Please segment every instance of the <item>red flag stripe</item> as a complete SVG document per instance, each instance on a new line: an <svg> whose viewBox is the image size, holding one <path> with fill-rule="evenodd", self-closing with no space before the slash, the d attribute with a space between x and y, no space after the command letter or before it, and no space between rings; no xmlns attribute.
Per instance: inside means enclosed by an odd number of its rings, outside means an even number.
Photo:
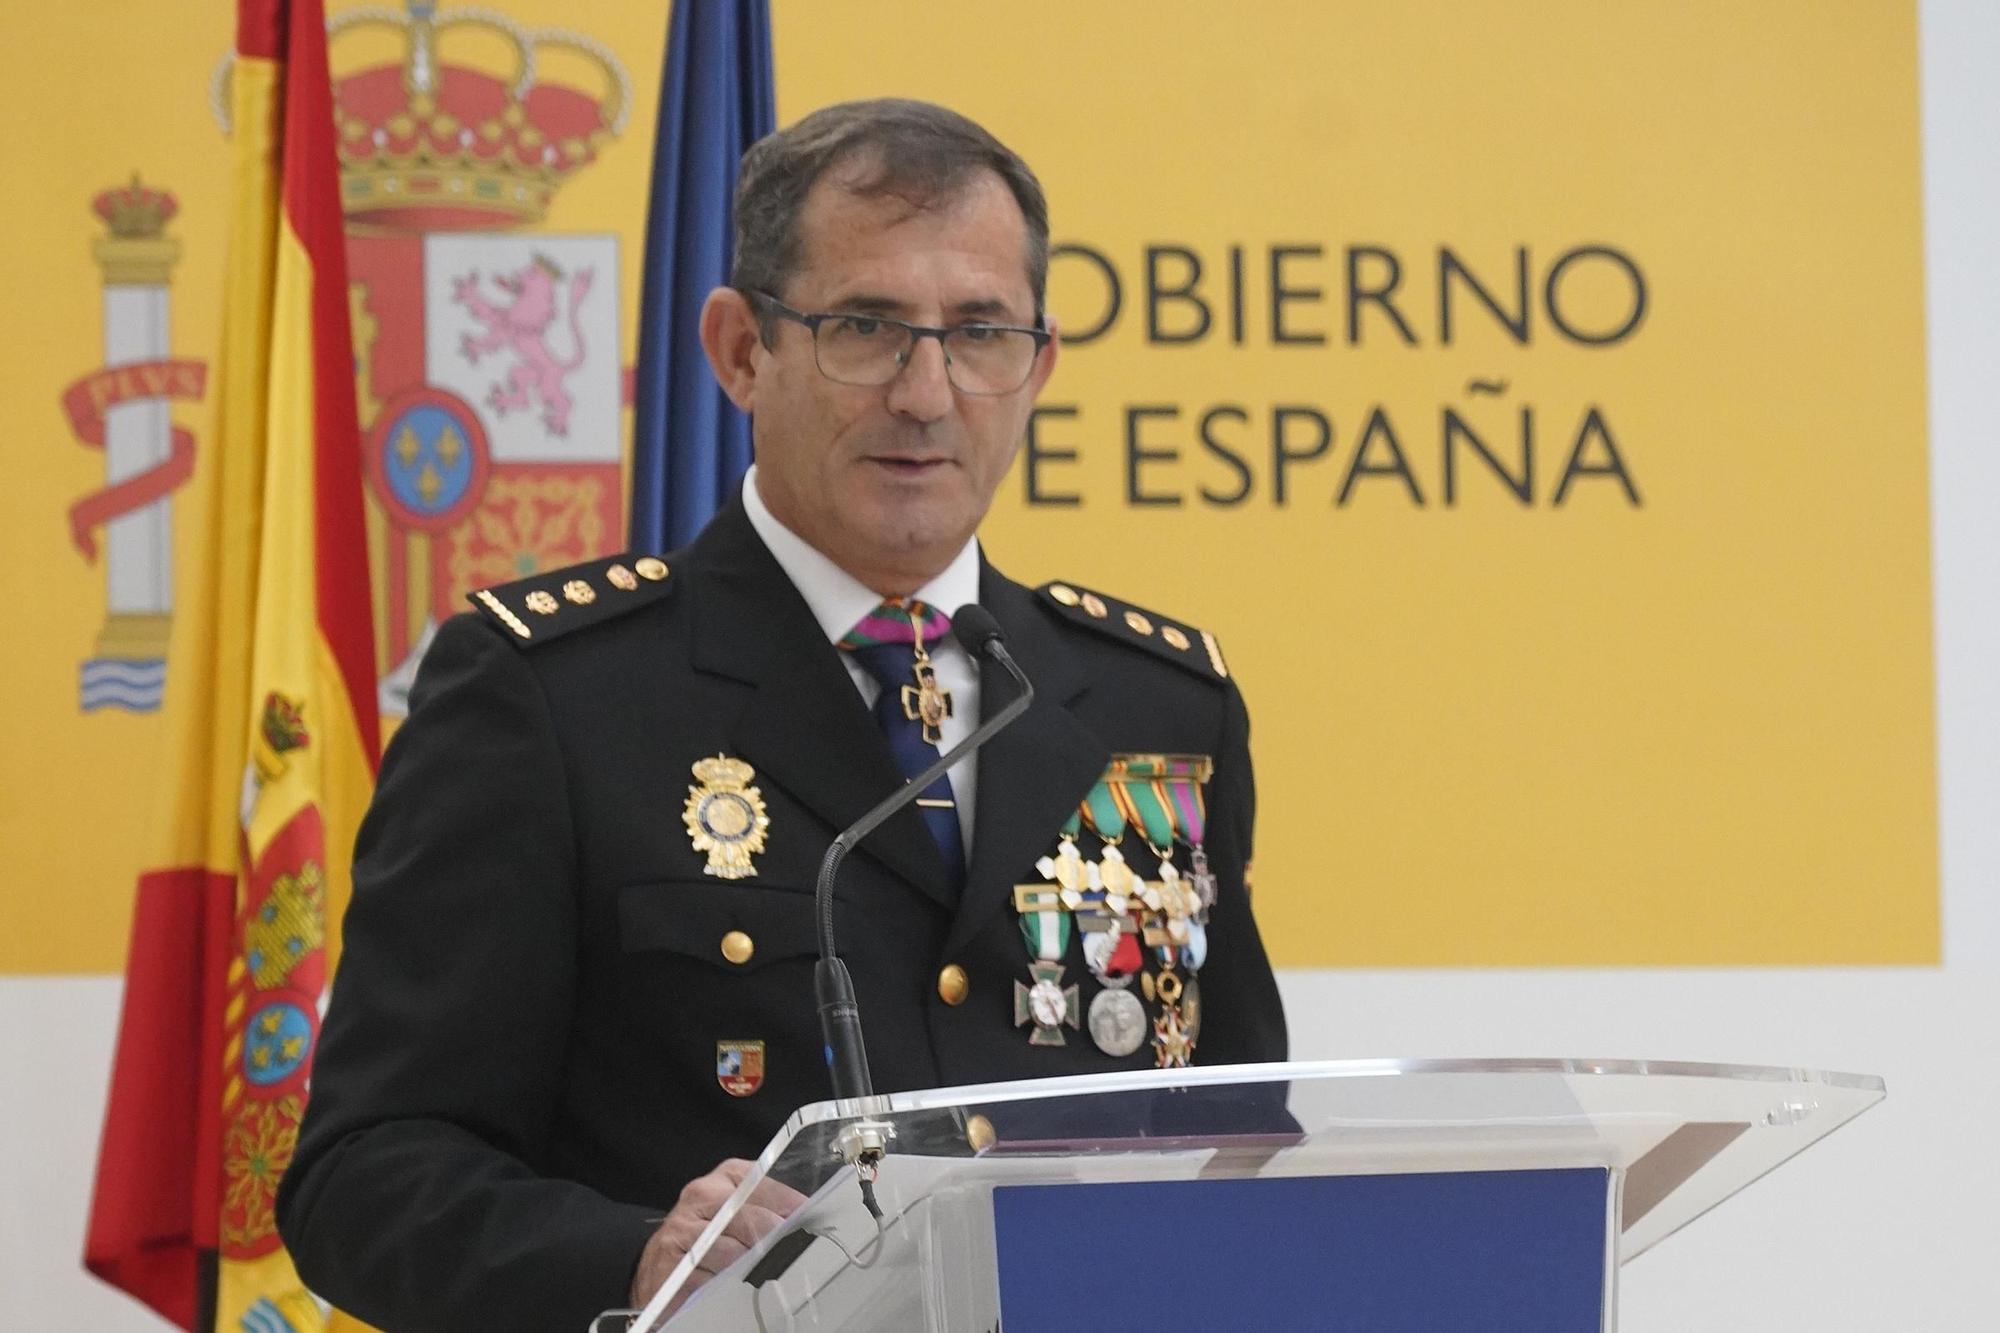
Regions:
<svg viewBox="0 0 2000 1333"><path fill-rule="evenodd" d="M183 1328L194 1328L200 1299L202 1254L217 1246L220 1213L219 1090L222 991L235 911L234 877L190 866L141 875L134 912L123 1005L85 1248L85 1267Z"/></svg>
<svg viewBox="0 0 2000 1333"><path fill-rule="evenodd" d="M284 141L283 207L289 224L312 261L316 532L315 569L317 613L321 634L338 664L362 746L372 771L379 749L371 596L365 548L344 550L329 539L336 534L359 534L365 530L345 247L324 21L320 0L296 0L289 36Z"/></svg>
<svg viewBox="0 0 2000 1333"><path fill-rule="evenodd" d="M278 59L284 52L287 0L238 0L236 50L239 56Z"/></svg>

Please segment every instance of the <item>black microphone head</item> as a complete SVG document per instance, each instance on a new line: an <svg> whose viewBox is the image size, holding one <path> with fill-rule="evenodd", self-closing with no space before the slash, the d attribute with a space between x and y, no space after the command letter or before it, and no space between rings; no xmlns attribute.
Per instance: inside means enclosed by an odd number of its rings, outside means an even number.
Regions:
<svg viewBox="0 0 2000 1333"><path fill-rule="evenodd" d="M983 656L990 645L1001 642L1005 634L990 613L976 603L968 603L958 609L951 617L952 632L962 647L975 658Z"/></svg>

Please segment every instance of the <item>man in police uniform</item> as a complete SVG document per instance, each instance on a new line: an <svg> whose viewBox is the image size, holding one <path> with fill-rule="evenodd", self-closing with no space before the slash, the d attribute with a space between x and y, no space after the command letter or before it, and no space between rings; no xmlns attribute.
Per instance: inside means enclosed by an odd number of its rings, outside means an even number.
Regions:
<svg viewBox="0 0 2000 1333"><path fill-rule="evenodd" d="M756 465L737 499L683 552L619 557L482 591L430 648L357 847L354 894L303 1134L278 1202L282 1233L308 1285L344 1309L393 1331L581 1327L600 1309L648 1299L792 1109L830 1095L813 995L815 869L831 837L1012 693L943 633L939 616L975 600L995 618L1038 693L1025 717L861 845L836 888L841 947L854 975L878 1091L1154 1066L1283 1059L1285 1022L1247 898L1253 800L1244 706L1213 636L1074 584L1025 589L985 564L974 537L1057 357L1043 314L1048 222L1040 186L1022 161L972 122L924 103L874 102L825 109L751 149L738 192L735 273L705 306L701 338L723 389L753 417ZM775 1185L740 1216L709 1268L722 1268L797 1202Z"/></svg>

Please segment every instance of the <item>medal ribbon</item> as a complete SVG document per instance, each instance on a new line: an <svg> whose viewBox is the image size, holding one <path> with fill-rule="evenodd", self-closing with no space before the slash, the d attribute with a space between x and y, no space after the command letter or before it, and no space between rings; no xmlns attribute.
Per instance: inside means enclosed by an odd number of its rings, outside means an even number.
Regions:
<svg viewBox="0 0 2000 1333"><path fill-rule="evenodd" d="M1200 784L1188 778L1176 778L1163 784L1155 783L1156 787L1163 786L1166 797L1171 803L1184 839L1192 847L1202 847L1205 836L1205 801Z"/></svg>
<svg viewBox="0 0 2000 1333"><path fill-rule="evenodd" d="M1020 929L1031 956L1043 961L1059 962L1067 952L1072 926L1070 914L1059 906L1052 910L1035 910L1022 913L1020 917Z"/></svg>
<svg viewBox="0 0 2000 1333"><path fill-rule="evenodd" d="M1164 849L1170 849L1174 841L1175 829L1172 812L1165 801L1161 783L1157 781L1128 781L1113 785L1114 797L1127 818L1141 828L1148 843L1158 853L1164 855Z"/></svg>
<svg viewBox="0 0 2000 1333"><path fill-rule="evenodd" d="M1212 776L1213 762L1210 757L1198 755L1119 755L1113 757L1104 776L1107 781L1116 781L1187 778L1203 784Z"/></svg>
<svg viewBox="0 0 2000 1333"><path fill-rule="evenodd" d="M1106 842L1115 843L1122 839L1127 826L1127 819L1124 810L1114 794L1111 783L1101 779L1087 795L1081 808L1082 819Z"/></svg>
<svg viewBox="0 0 2000 1333"><path fill-rule="evenodd" d="M917 646L940 639L950 629L949 615L918 600L906 603L891 598L866 615L838 641L838 646L849 649L872 647L884 644L909 644Z"/></svg>

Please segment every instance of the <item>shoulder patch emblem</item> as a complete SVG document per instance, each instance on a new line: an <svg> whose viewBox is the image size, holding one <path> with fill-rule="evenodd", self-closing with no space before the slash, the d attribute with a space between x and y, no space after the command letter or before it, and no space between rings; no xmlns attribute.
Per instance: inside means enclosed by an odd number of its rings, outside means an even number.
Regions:
<svg viewBox="0 0 2000 1333"><path fill-rule="evenodd" d="M1038 589L1046 607L1067 622L1088 627L1105 636L1140 647L1209 679L1227 679L1229 672L1217 640L1210 632L1189 627L1106 595L1060 582L1051 582Z"/></svg>
<svg viewBox="0 0 2000 1333"><path fill-rule="evenodd" d="M573 631L612 618L665 596L672 587L667 563L653 556L634 557L628 553L538 574L525 579L472 592L468 597L473 606L501 626L519 648L551 641Z"/></svg>

